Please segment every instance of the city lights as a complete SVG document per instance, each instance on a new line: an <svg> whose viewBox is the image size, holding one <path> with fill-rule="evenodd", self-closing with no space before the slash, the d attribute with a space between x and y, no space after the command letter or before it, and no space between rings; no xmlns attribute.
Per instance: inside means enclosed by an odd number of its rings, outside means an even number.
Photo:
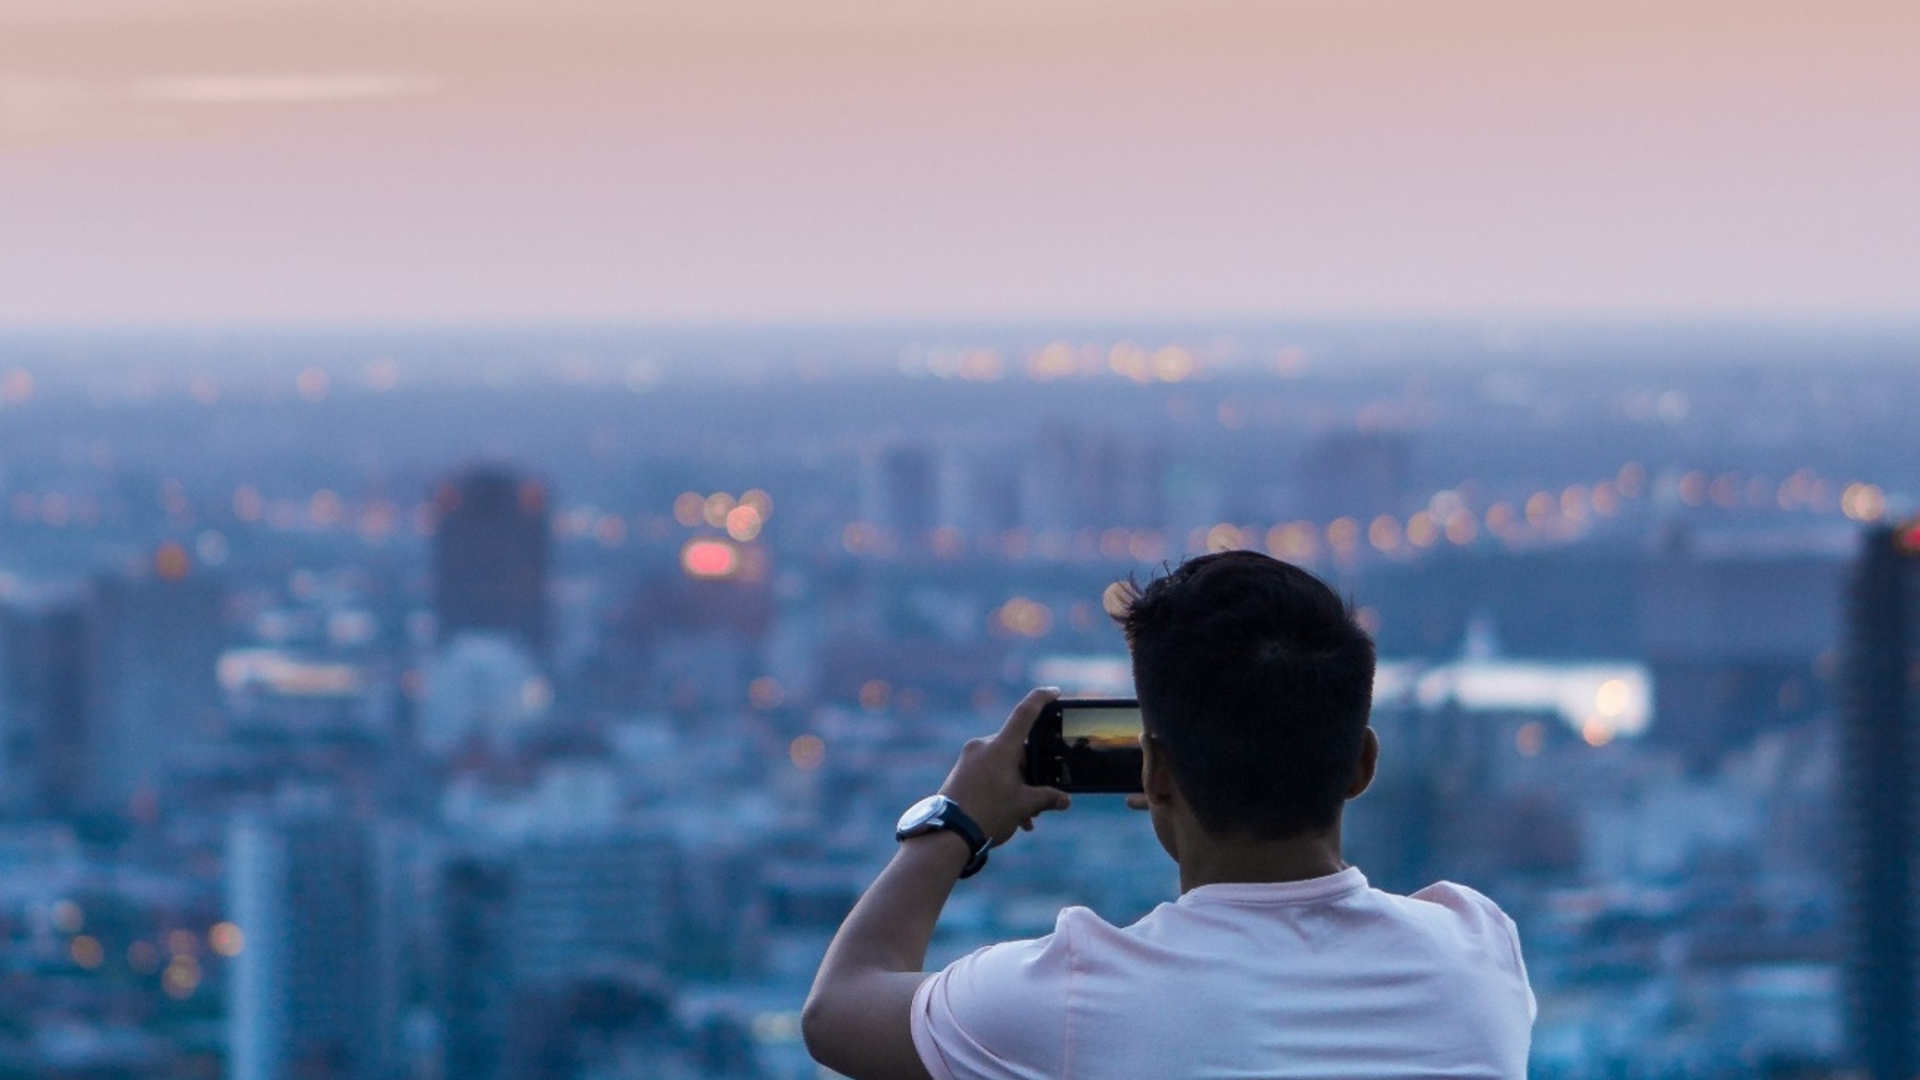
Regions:
<svg viewBox="0 0 1920 1080"><path fill-rule="evenodd" d="M1044 637L1051 629L1053 624L1053 614L1046 605L1023 597L1016 597L1006 602L997 612L996 620L1000 628L1009 633L1030 638Z"/></svg>
<svg viewBox="0 0 1920 1080"><path fill-rule="evenodd" d="M809 734L804 734L795 738L789 746L789 756L795 766L804 771L811 771L817 769L824 763L826 756L825 744L819 737Z"/></svg>
<svg viewBox="0 0 1920 1080"><path fill-rule="evenodd" d="M71 958L78 967L90 970L100 967L104 960L104 950L99 940L91 936L81 935L72 939L69 948Z"/></svg>
<svg viewBox="0 0 1920 1080"><path fill-rule="evenodd" d="M10 968L47 984L3 1048L22 1075L58 1072L53 1050L155 1076L247 1060L287 1074L293 1045L343 1048L328 1068L478 1077L513 1057L633 1073L734 1075L810 1074L798 1020L818 951L892 850L891 816L939 787L968 739L995 731L1035 685L1086 698L1138 694L1124 620L1155 577L1210 552L1267 552L1327 581L1378 651L1368 717L1384 750L1342 856L1396 891L1447 879L1524 902L1515 917L1539 1006L1539 1068L1577 1079L1603 1029L1610 1066L1662 1077L1644 1047L1746 1066L1774 1039L1816 1070L1835 1071L1846 1002L1836 910L1852 879L1826 865L1845 840L1831 774L1859 665L1844 636L1862 545L1886 541L1920 565L1915 485L1892 416L1920 387L1850 368L1769 375L1766 411L1744 408L1744 384L1637 357L1613 336L1569 346L1534 328L1489 328L1484 352L1438 332L1325 327L1171 329L930 327L917 335L617 330L484 341L357 331L272 360L209 338L68 369L30 348L0 488L0 651L6 651L6 852ZM1062 905L1128 920L1178 897L1150 821L1089 792L1013 841L942 919L935 960L1056 928ZM1709 1026L1634 1001L1711 1003ZM353 1017L356 1039L328 1043L330 1017ZM576 1024L581 1006L640 1021Z"/></svg>
<svg viewBox="0 0 1920 1080"><path fill-rule="evenodd" d="M221 922L210 928L207 939L209 946L215 953L228 958L236 957L244 950L245 942L244 935L240 927L230 922Z"/></svg>
<svg viewBox="0 0 1920 1080"><path fill-rule="evenodd" d="M682 550L680 561L683 569L690 576L703 579L722 579L731 577L739 571L741 563L739 550L727 541L711 539L689 541Z"/></svg>

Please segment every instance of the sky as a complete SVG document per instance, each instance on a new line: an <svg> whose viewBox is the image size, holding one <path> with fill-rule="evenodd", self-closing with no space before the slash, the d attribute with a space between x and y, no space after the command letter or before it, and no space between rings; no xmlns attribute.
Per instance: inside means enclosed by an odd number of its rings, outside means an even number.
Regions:
<svg viewBox="0 0 1920 1080"><path fill-rule="evenodd" d="M1920 310L1920 4L1897 0L636 0L0 0L0 325L1358 316L1913 318Z"/></svg>

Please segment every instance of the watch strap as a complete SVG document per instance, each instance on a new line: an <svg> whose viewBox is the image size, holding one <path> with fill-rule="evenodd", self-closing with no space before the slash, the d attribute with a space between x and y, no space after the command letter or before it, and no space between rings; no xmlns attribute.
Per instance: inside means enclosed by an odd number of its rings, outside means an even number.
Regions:
<svg viewBox="0 0 1920 1080"><path fill-rule="evenodd" d="M942 796L938 813L930 820L910 831L896 829L896 839L901 841L936 831L951 831L964 842L972 855L958 876L962 879L973 876L986 864L991 842L980 825L951 799Z"/></svg>
<svg viewBox="0 0 1920 1080"><path fill-rule="evenodd" d="M968 878L979 872L986 864L991 843L981 826L956 803L949 798L940 816L941 823L953 831L964 840L972 854L969 861L959 874L960 879Z"/></svg>

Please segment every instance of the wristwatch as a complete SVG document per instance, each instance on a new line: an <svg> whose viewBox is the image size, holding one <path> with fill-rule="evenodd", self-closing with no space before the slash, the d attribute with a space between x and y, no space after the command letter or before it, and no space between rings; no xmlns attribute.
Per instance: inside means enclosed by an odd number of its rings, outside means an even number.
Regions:
<svg viewBox="0 0 1920 1080"><path fill-rule="evenodd" d="M900 818L896 827L896 840L900 841L940 830L950 830L962 839L973 854L959 876L964 879L977 873L986 863L991 842L979 825L947 796L935 794L914 803Z"/></svg>

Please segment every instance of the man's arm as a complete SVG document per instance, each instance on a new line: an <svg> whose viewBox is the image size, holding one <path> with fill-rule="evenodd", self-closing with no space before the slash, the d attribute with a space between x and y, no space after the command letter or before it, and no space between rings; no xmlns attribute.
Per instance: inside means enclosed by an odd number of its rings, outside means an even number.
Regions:
<svg viewBox="0 0 1920 1080"><path fill-rule="evenodd" d="M971 855L964 840L947 829L908 839L851 911L827 950L802 1014L803 1034L809 1051L819 1063L856 1080L928 1080L929 1075L912 1042L910 1013L914 994L925 977L921 971L938 916ZM1069 797L1055 789L1026 786L1020 772L1021 747L1036 717L1058 691L1036 689L1015 708L1002 730L990 738L970 740L940 791L975 819L994 844L1003 843L1042 811L1066 808Z"/></svg>

